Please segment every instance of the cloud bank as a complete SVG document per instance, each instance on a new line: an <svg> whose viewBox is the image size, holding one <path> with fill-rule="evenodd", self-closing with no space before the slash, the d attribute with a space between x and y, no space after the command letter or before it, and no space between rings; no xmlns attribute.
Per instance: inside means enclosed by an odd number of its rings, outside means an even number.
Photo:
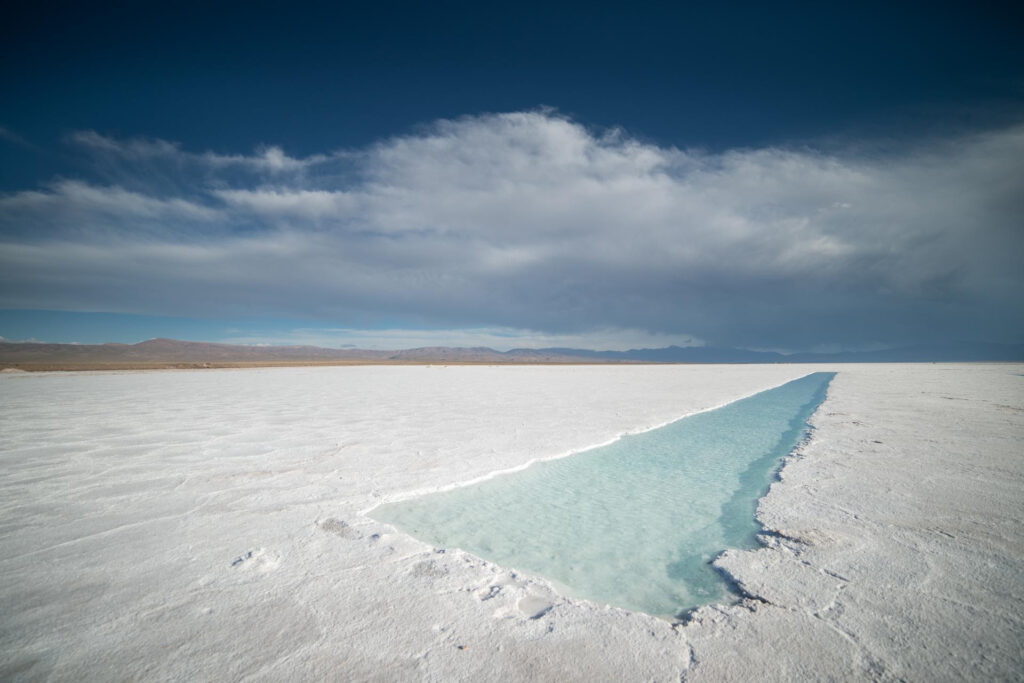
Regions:
<svg viewBox="0 0 1024 683"><path fill-rule="evenodd" d="M292 315L347 329L384 326L536 330L543 336L578 339L589 333L630 330L655 338L697 338L714 344L799 349L823 345L900 344L940 338L1016 341L1024 337L1024 281L1019 257L1024 251L1024 126L931 142L890 154L771 147L711 153L658 146L616 130L594 131L552 112L534 111L446 120L368 147L296 158L273 146L242 156L190 151L165 140L117 140L86 130L67 141L88 160L89 175L0 196L0 308L91 310L183 316Z"/></svg>

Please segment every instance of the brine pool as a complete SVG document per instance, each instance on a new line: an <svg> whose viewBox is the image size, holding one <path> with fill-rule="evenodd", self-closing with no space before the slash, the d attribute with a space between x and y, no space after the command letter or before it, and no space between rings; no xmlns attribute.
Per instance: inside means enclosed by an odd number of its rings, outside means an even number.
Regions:
<svg viewBox="0 0 1024 683"><path fill-rule="evenodd" d="M754 517L758 500L765 495L782 461L809 431L807 420L819 406L835 373L815 373L713 410L688 416L647 432L625 436L612 443L467 486L376 507L369 515L437 547L460 548L497 564L545 577L568 595L670 618L698 606L733 599L728 582L709 563L725 549L756 548L760 526Z"/></svg>

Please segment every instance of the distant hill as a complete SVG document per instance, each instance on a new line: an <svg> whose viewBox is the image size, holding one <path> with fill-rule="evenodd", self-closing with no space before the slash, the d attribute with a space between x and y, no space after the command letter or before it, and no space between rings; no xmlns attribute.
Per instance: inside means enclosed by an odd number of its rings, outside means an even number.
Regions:
<svg viewBox="0 0 1024 683"><path fill-rule="evenodd" d="M833 354L796 354L787 357L787 362L977 362L1024 361L1024 344L1003 344L955 342L908 346L874 351L837 353Z"/></svg>
<svg viewBox="0 0 1024 683"><path fill-rule="evenodd" d="M553 348L536 350L516 349L509 351L507 355L523 354L542 352L608 362L680 363L764 363L787 362L788 357L782 354L771 352L762 352L730 348L702 347L685 347L671 346L657 349L633 349L626 351L596 351L566 348Z"/></svg>
<svg viewBox="0 0 1024 683"><path fill-rule="evenodd" d="M575 349L543 349L543 351L579 357L617 361L668 363L745 363L894 362L971 362L1024 361L1024 344L991 344L960 342L890 348L883 350L856 352L783 354L775 352L763 352L732 348L710 347L683 347L673 346L656 349L636 349L625 351L591 351ZM519 350L508 351L512 355Z"/></svg>
<svg viewBox="0 0 1024 683"><path fill-rule="evenodd" d="M43 370L215 367L263 365L447 363L547 363L622 362L613 360L595 359L548 350L525 350L512 354L485 348L430 347L400 350L333 349L310 346L253 346L183 341L168 339L155 339L129 345L114 343L96 345L0 342L0 367Z"/></svg>
<svg viewBox="0 0 1024 683"><path fill-rule="evenodd" d="M1024 344L1009 345L957 343L911 346L877 351L824 354L785 354L730 348L672 346L658 349L636 349L625 351L599 351L567 348L517 349L503 352L488 348L427 347L402 350L331 349L311 346L251 346L158 339L134 344L110 344L91 345L0 342L0 367L36 370L203 367L221 367L263 365L449 363L522 364L607 363L807 363L1024 361Z"/></svg>

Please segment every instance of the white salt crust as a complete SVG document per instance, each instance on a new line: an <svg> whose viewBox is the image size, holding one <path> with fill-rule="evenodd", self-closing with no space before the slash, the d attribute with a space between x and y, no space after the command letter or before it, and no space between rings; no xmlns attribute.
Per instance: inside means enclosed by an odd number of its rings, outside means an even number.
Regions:
<svg viewBox="0 0 1024 683"><path fill-rule="evenodd" d="M926 680L1013 678L1024 668L1024 587L1024 365L361 367L3 375L0 387L0 679L353 680L623 680L849 678ZM759 506L768 548L726 554L717 561L749 595L741 605L704 607L685 625L561 596L550 583L451 549L442 553L361 514L383 500L444 488L586 448L760 391L817 370L839 371L813 422L816 430Z"/></svg>

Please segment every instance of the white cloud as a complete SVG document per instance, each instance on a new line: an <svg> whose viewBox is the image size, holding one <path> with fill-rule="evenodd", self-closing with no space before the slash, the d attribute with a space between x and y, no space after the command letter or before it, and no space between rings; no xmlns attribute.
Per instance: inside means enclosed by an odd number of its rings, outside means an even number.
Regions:
<svg viewBox="0 0 1024 683"><path fill-rule="evenodd" d="M321 219L336 219L352 211L360 197L343 191L312 190L294 189L290 190L272 189L260 190L233 189L229 190L213 190L212 193L227 203L241 210L272 217L300 217L314 220Z"/></svg>
<svg viewBox="0 0 1024 683"><path fill-rule="evenodd" d="M260 146L251 155L235 154L220 154L210 151L195 153L184 151L179 144L157 139L139 138L127 140L119 140L91 131L80 131L69 135L69 141L80 147L128 160L162 160L166 162L199 164L217 168L237 166L277 173L302 170L328 160L328 155L314 155L304 158L289 157L279 146Z"/></svg>
<svg viewBox="0 0 1024 683"><path fill-rule="evenodd" d="M338 328L299 328L284 334L270 335L238 335L221 339L226 343L261 345L281 344L318 346L329 348L351 348L386 350L442 346L457 347L486 347L501 351L514 349L567 348L585 348L599 350L626 350L642 348L660 348L668 346L701 346L702 342L687 335L667 335L632 329L598 329L579 334L554 334L525 329L498 327L493 328L425 329L360 329Z"/></svg>
<svg viewBox="0 0 1024 683"><path fill-rule="evenodd" d="M210 220L217 216L217 212L191 201L180 198L156 198L114 186L98 186L76 181L63 180L53 183L44 191L23 191L0 197L0 210L5 213L19 211L34 211L44 214L48 212L69 210L80 216L92 213L104 213L125 219L173 217L183 217Z"/></svg>
<svg viewBox="0 0 1024 683"><path fill-rule="evenodd" d="M78 131L69 135L69 140L75 144L99 152L114 154L118 156L129 158L169 157L185 154L178 144L156 139L145 139L117 140L100 134L94 131Z"/></svg>
<svg viewBox="0 0 1024 683"><path fill-rule="evenodd" d="M29 190L0 196L0 233L23 244L56 239L71 239L80 244L108 243L112 240L177 240L190 233L216 230L224 214L208 206L180 197L155 197L116 186L99 186L78 181L62 180L54 183L42 190ZM111 248L117 249L119 244L111 244Z"/></svg>
<svg viewBox="0 0 1024 683"><path fill-rule="evenodd" d="M177 144L154 140L118 141L89 132L75 135L75 143L100 155L106 177L123 169L118 183L65 182L0 198L0 305L178 314L297 313L339 322L382 315L420 325L544 331L555 336L605 330L646 330L657 339L696 336L721 343L798 348L822 344L922 340L931 334L1005 338L1023 334L1020 215L1024 215L1024 126L932 143L885 157L774 148L703 153L638 142L618 131L597 133L549 112L523 112L443 121L417 134L385 140L364 150L294 159L270 146L250 156L184 152Z"/></svg>

